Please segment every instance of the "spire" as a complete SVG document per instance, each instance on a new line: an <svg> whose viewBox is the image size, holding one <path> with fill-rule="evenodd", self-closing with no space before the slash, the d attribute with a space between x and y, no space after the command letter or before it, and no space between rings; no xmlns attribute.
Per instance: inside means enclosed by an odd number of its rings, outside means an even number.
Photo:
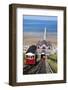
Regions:
<svg viewBox="0 0 68 90"><path fill-rule="evenodd" d="M46 40L46 28L45 26L44 33L43 39Z"/></svg>

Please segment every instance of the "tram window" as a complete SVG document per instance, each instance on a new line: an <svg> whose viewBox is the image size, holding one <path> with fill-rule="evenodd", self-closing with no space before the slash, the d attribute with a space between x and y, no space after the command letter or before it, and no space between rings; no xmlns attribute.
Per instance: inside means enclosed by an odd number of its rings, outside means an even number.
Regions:
<svg viewBox="0 0 68 90"><path fill-rule="evenodd" d="M31 58L31 56L28 56L28 58Z"/></svg>
<svg viewBox="0 0 68 90"><path fill-rule="evenodd" d="M27 58L30 56L26 55L26 59Z"/></svg>
<svg viewBox="0 0 68 90"><path fill-rule="evenodd" d="M32 60L34 57L35 56L31 56Z"/></svg>
<svg viewBox="0 0 68 90"><path fill-rule="evenodd" d="M42 47L42 49L47 49L44 47Z"/></svg>
<svg viewBox="0 0 68 90"><path fill-rule="evenodd" d="M30 58L32 57L27 55L26 58Z"/></svg>
<svg viewBox="0 0 68 90"><path fill-rule="evenodd" d="M32 59L32 56L31 57Z"/></svg>
<svg viewBox="0 0 68 90"><path fill-rule="evenodd" d="M32 56L33 58L35 57L33 56Z"/></svg>
<svg viewBox="0 0 68 90"><path fill-rule="evenodd" d="M34 56L31 57L34 59Z"/></svg>

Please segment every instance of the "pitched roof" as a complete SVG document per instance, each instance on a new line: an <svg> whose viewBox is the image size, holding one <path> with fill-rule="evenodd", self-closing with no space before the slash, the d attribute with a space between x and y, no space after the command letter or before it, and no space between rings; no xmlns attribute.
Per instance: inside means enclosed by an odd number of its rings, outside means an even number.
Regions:
<svg viewBox="0 0 68 90"><path fill-rule="evenodd" d="M46 41L47 40L41 40L43 41L38 41L37 46L42 46L44 44L47 46L52 46L51 43Z"/></svg>

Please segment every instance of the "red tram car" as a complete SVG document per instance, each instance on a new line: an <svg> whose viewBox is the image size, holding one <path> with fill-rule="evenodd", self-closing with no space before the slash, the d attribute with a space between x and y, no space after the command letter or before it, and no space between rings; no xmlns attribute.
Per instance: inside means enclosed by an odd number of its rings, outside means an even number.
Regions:
<svg viewBox="0 0 68 90"><path fill-rule="evenodd" d="M29 65L37 64L36 63L36 53L35 55L36 51L36 47L37 46L34 45L30 46L25 55L26 64Z"/></svg>
<svg viewBox="0 0 68 90"><path fill-rule="evenodd" d="M27 53L25 56L26 60L26 64L35 64L36 62L35 58L35 54L31 53Z"/></svg>

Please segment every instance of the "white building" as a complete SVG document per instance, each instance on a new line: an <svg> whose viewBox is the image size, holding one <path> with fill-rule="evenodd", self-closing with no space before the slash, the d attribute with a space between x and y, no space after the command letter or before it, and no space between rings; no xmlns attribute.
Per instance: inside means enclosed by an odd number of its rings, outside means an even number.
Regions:
<svg viewBox="0 0 68 90"><path fill-rule="evenodd" d="M41 55L42 52L46 54L47 55L54 54L56 52L56 48L54 48L51 42L47 42L46 38L47 36L46 27L44 30L43 40L42 41L38 41L37 46L36 44L37 48L37 54Z"/></svg>

